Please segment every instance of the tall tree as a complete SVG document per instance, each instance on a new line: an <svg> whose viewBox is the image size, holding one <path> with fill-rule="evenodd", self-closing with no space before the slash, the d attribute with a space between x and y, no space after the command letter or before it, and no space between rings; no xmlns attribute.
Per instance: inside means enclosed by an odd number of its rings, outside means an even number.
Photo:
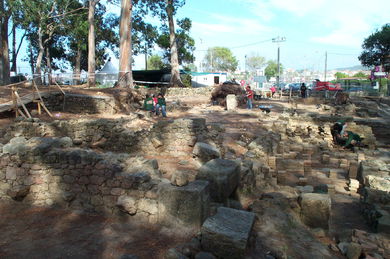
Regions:
<svg viewBox="0 0 390 259"><path fill-rule="evenodd" d="M118 82L120 87L129 87L133 86L132 67L132 48L131 33L132 35L131 29L131 25L132 10L133 4L132 0L122 0L121 3L120 28L119 26L120 42L120 50L119 69Z"/></svg>
<svg viewBox="0 0 390 259"><path fill-rule="evenodd" d="M137 15L136 17L133 17L133 25L132 29L133 29L132 35L133 51L135 56L141 53L145 55L145 70L148 70L148 56L151 52L158 37L158 32L157 27L150 24L144 22L141 16Z"/></svg>
<svg viewBox="0 0 390 259"><path fill-rule="evenodd" d="M193 38L189 34L190 30L192 26L192 22L188 17L183 19L177 20L178 27L179 27L176 31L176 38L178 53L178 59L180 65L185 65L193 63L194 59L195 59L193 53L195 49L195 42ZM164 50L164 57L168 62L171 58L170 45L170 34L167 26L162 26L162 33L157 40L158 46Z"/></svg>
<svg viewBox="0 0 390 259"><path fill-rule="evenodd" d="M380 30L378 30L365 39L362 46L363 51L359 57L359 59L363 65L369 67L382 65L388 73L390 70L390 23L386 23Z"/></svg>
<svg viewBox="0 0 390 259"><path fill-rule="evenodd" d="M205 58L204 63L204 67L211 71L212 72L220 72L224 71L233 72L236 70L238 65L238 61L231 51L231 50L225 47L214 47L208 49Z"/></svg>
<svg viewBox="0 0 390 259"><path fill-rule="evenodd" d="M18 0L23 11L23 20L25 29L28 30L30 42L34 42L35 37L38 46L38 50L35 68L35 74L39 76L37 82L40 83L40 80L42 64L45 52L56 33L63 25L64 20L67 15L75 14L79 9L71 9L72 0L44 0L26 1ZM46 58L51 59L48 56Z"/></svg>
<svg viewBox="0 0 390 259"><path fill-rule="evenodd" d="M95 31L95 12L96 4L101 0L89 0L88 13L88 23L89 27L88 40L88 86L90 87L94 87L96 82L95 75L96 60L95 59L95 36L96 38Z"/></svg>
<svg viewBox="0 0 390 259"><path fill-rule="evenodd" d="M9 54L8 31L9 20L11 16L12 12L12 7L13 1L0 0L0 84L8 84L10 80L10 69Z"/></svg>
<svg viewBox="0 0 390 259"><path fill-rule="evenodd" d="M264 57L257 55L259 54L251 53L246 59L246 65L249 71L253 73L262 68L263 68L266 63L266 59Z"/></svg>

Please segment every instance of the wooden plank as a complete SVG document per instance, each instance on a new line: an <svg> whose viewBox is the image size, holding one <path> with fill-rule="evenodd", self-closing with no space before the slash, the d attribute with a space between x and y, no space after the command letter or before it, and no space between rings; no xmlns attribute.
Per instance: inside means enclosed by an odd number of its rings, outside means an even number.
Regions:
<svg viewBox="0 0 390 259"><path fill-rule="evenodd" d="M65 93L58 83L55 81L54 81L56 85L65 96Z"/></svg>
<svg viewBox="0 0 390 259"><path fill-rule="evenodd" d="M33 84L36 90L40 100L41 100L41 104L44 109L48 114L50 117L54 117L53 116L49 110L47 109L46 105L45 105L40 93L39 92L38 88L35 83L34 81Z"/></svg>
<svg viewBox="0 0 390 259"><path fill-rule="evenodd" d="M15 117L18 117L18 107L16 97L14 92L16 91L16 87L14 85L12 88L12 97L10 98L12 98L14 113L15 111Z"/></svg>
<svg viewBox="0 0 390 259"><path fill-rule="evenodd" d="M14 91L14 93L17 98L20 102L25 112L29 119L30 117L31 119L31 116L23 102L17 92L18 91Z"/></svg>

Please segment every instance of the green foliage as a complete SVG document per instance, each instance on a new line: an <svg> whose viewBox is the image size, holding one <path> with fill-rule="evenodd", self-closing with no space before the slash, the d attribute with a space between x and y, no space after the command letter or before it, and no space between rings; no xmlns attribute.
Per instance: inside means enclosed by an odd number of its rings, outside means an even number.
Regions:
<svg viewBox="0 0 390 259"><path fill-rule="evenodd" d="M186 71L197 72L198 69L197 68L195 64L191 63L192 64L189 64L183 67L184 70Z"/></svg>
<svg viewBox="0 0 390 259"><path fill-rule="evenodd" d="M363 78L367 78L368 76L362 72L361 71L353 75L353 77Z"/></svg>
<svg viewBox="0 0 390 259"><path fill-rule="evenodd" d="M211 72L215 72L216 71L220 72L224 71L233 72L237 69L238 63L238 61L231 51L231 50L225 47L214 47L208 49L205 57L204 64L205 68Z"/></svg>
<svg viewBox="0 0 390 259"><path fill-rule="evenodd" d="M267 62L267 66L264 73L268 80L272 77L276 77L278 74L278 67L277 62L271 60ZM283 67L281 63L280 65L280 74L284 73L283 72Z"/></svg>
<svg viewBox="0 0 390 259"><path fill-rule="evenodd" d="M159 70L164 68L164 64L161 57L157 55L153 55L149 57L147 61L148 65L148 70Z"/></svg>
<svg viewBox="0 0 390 259"><path fill-rule="evenodd" d="M192 87L191 80L192 82L192 76L189 74L181 74L180 76L183 84L184 84L185 87Z"/></svg>
<svg viewBox="0 0 390 259"><path fill-rule="evenodd" d="M390 61L386 61L386 59L389 59L390 51L390 23L383 25L382 30L378 30L365 39L362 46L363 51L359 57L359 59L363 65L368 67L382 65L386 65L385 68L388 73L390 70L390 64L385 64Z"/></svg>
<svg viewBox="0 0 390 259"><path fill-rule="evenodd" d="M195 49L195 42L193 38L189 34L190 30L192 26L192 22L189 18L185 18L180 20L176 20L179 28L176 31L176 41L178 50L178 54L179 64L186 64L191 63L195 60L193 53ZM170 60L170 38L169 31L167 26L161 26L162 34L158 37L157 42L158 46L164 50L164 58L168 64Z"/></svg>
<svg viewBox="0 0 390 259"><path fill-rule="evenodd" d="M336 72L335 75L336 79L348 78L349 76L347 74L340 72Z"/></svg>
<svg viewBox="0 0 390 259"><path fill-rule="evenodd" d="M263 57L258 55L258 54L253 53L248 57L246 59L246 63L247 69L251 72L256 72L256 70L261 69L266 63L266 59Z"/></svg>

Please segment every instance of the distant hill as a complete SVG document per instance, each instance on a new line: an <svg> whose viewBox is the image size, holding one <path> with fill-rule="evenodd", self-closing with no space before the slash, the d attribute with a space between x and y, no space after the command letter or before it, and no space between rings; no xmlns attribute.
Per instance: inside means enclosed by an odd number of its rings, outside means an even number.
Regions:
<svg viewBox="0 0 390 259"><path fill-rule="evenodd" d="M370 69L361 65L357 65L350 67L340 68L330 69L333 70L344 70L357 71L364 70L368 70Z"/></svg>

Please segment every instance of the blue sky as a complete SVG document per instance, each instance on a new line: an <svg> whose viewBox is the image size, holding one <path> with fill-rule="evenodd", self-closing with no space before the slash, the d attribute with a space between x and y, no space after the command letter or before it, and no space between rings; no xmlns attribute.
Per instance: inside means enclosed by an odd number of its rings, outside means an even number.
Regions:
<svg viewBox="0 0 390 259"><path fill-rule="evenodd" d="M193 22L192 36L196 41L196 65L205 53L200 51L214 46L223 46L231 48L235 56L240 60L240 65L243 70L245 55L257 54L276 61L277 51L277 45L271 41L240 48L232 48L271 39L279 35L286 37L286 41L281 44L281 62L285 67L298 69L305 68L319 70L323 70L326 50L328 54L328 68L334 68L351 66L360 64L357 58L361 51L361 44L366 37L386 23L390 23L390 5L388 0L379 0L372 2L360 0L207 0L187 0L185 6L178 10L178 16L191 18Z"/></svg>
<svg viewBox="0 0 390 259"><path fill-rule="evenodd" d="M278 36L286 37L286 41L280 44L281 54L281 62L285 68L324 70L325 52L328 52L328 69L359 65L358 56L361 52L361 45L364 39L386 23L390 23L390 5L388 0L378 0L371 2L364 0L187 0L185 5L177 11L177 18L189 17L193 23L190 35L196 40L195 63L198 67L205 54L205 50L210 47L221 46L230 48L239 61L241 69L245 68L245 55L249 56L254 54L263 56L268 60L277 58L277 45L270 40ZM144 69L144 57L135 57L135 64L134 69ZM112 7L110 11L119 14L119 7ZM28 69L28 64L23 61L22 67ZM23 49L19 59L26 57Z"/></svg>

